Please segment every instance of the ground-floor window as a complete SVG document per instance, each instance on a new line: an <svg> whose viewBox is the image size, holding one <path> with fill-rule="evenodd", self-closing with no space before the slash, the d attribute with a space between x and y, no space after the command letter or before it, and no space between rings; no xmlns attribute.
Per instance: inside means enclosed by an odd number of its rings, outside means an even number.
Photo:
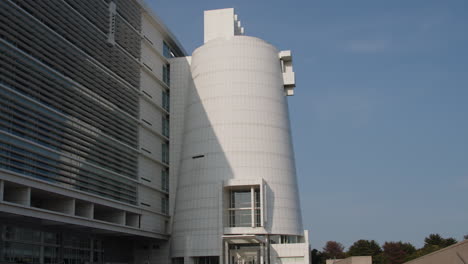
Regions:
<svg viewBox="0 0 468 264"><path fill-rule="evenodd" d="M205 256L201 257L196 257L195 260L195 264L219 264L219 256Z"/></svg>
<svg viewBox="0 0 468 264"><path fill-rule="evenodd" d="M172 258L172 264L184 264L184 258L182 257L175 257L177 258Z"/></svg>
<svg viewBox="0 0 468 264"><path fill-rule="evenodd" d="M77 234L72 234L65 232L54 232L42 230L34 228L14 226L7 224L5 225L0 225L0 243L1 247L0 262L5 263L28 263L33 264L37 263L52 264L64 263L65 264L102 263L103 255L102 241L85 235Z"/></svg>

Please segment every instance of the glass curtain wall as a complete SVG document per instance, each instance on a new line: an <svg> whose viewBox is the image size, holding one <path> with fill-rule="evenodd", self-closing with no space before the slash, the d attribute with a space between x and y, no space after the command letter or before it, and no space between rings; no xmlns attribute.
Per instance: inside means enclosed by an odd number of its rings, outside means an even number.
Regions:
<svg viewBox="0 0 468 264"><path fill-rule="evenodd" d="M261 212L260 193L259 189L254 189L252 198L252 192L251 188L246 190L231 190L230 192L228 214L229 212L229 227L244 227L261 226ZM253 226L252 224L252 212L255 214Z"/></svg>

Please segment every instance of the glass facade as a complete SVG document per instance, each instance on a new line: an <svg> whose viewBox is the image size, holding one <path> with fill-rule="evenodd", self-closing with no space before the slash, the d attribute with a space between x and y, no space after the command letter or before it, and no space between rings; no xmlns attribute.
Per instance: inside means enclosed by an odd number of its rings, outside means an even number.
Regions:
<svg viewBox="0 0 468 264"><path fill-rule="evenodd" d="M163 65L163 81L166 85L170 86L170 64L167 64Z"/></svg>
<svg viewBox="0 0 468 264"><path fill-rule="evenodd" d="M304 237L300 236L288 235L271 235L270 238L270 243L273 244L287 244L304 243Z"/></svg>
<svg viewBox="0 0 468 264"><path fill-rule="evenodd" d="M162 134L167 137L169 137L169 117L167 116L162 116Z"/></svg>
<svg viewBox="0 0 468 264"><path fill-rule="evenodd" d="M170 98L169 91L163 91L162 94L162 106L165 110L169 112L170 108Z"/></svg>
<svg viewBox="0 0 468 264"><path fill-rule="evenodd" d="M163 42L163 56L167 58L172 58L176 57L173 51L172 50L164 40Z"/></svg>
<svg viewBox="0 0 468 264"><path fill-rule="evenodd" d="M166 163L167 165L169 162L169 144L167 142L163 142L165 143L162 143L162 162Z"/></svg>
<svg viewBox="0 0 468 264"><path fill-rule="evenodd" d="M161 172L161 189L164 191L168 192L169 190L169 173L168 169L162 169Z"/></svg>
<svg viewBox="0 0 468 264"><path fill-rule="evenodd" d="M202 257L197 257L194 259L195 264L219 264L219 257L217 256L204 256Z"/></svg>
<svg viewBox="0 0 468 264"><path fill-rule="evenodd" d="M108 45L106 36L109 29L109 5L104 1L29 1L9 0L0 2L0 169L10 171L131 204L136 204L137 190L135 180L137 176L138 118L139 112L138 91L140 83L140 67L137 61L141 56L139 32L141 28L141 10L136 2L129 1L124 8L119 8L115 23L116 45Z"/></svg>
<svg viewBox="0 0 468 264"><path fill-rule="evenodd" d="M93 263L103 263L103 254L102 241L89 236L81 235L74 235L69 232L64 232L46 231L38 229L14 226L12 225L0 225L0 241L3 245L0 257L1 263L35 263L50 264L63 263L70 264Z"/></svg>
<svg viewBox="0 0 468 264"><path fill-rule="evenodd" d="M247 190L231 190L230 192L228 213L229 217L229 227L252 227L252 213L254 213L254 226L261 226L261 212L260 193L259 189L253 189L253 201L252 198L252 193L251 188Z"/></svg>

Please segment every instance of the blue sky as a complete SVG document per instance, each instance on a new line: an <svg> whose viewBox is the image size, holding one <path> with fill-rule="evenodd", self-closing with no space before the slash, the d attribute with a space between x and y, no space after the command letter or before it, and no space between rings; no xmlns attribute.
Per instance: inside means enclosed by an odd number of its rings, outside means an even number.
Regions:
<svg viewBox="0 0 468 264"><path fill-rule="evenodd" d="M247 34L261 38L282 49L292 49L297 82L296 95L289 100L303 215L304 227L310 231L311 247L321 249L327 240L338 240L347 247L359 239L374 239L380 242L401 240L422 247L424 237L431 233L454 237L459 240L468 232L468 1L464 0L352 0L309 0L295 1L253 0L249 1L207 0L188 1L166 0L146 0L179 39L189 53L202 44L203 32L203 10L232 7L236 8Z"/></svg>

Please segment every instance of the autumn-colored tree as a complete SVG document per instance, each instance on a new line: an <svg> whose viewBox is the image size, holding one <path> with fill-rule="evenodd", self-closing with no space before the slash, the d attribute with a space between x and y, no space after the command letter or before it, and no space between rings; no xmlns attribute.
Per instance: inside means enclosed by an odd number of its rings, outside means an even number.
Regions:
<svg viewBox="0 0 468 264"><path fill-rule="evenodd" d="M400 241L398 242L385 242L383 246L383 255L384 263L389 264L399 264L403 263L408 260L409 256L414 253L416 249L412 244L408 243L403 243Z"/></svg>
<svg viewBox="0 0 468 264"><path fill-rule="evenodd" d="M335 241L328 241L324 247L323 248L323 253L327 260L328 259L335 259L345 258L344 247L341 243Z"/></svg>
<svg viewBox="0 0 468 264"><path fill-rule="evenodd" d="M410 243L403 243L401 244L404 250L407 254L413 254L416 250L415 246Z"/></svg>

